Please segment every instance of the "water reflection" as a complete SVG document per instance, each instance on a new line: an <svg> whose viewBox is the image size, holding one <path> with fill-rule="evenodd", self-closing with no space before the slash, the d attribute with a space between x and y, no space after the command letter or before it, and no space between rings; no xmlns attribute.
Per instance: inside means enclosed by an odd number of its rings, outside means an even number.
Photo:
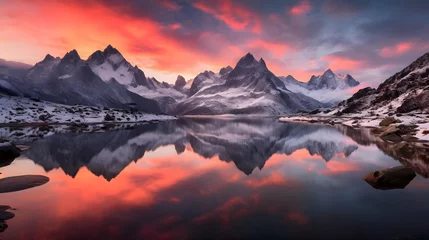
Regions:
<svg viewBox="0 0 429 240"><path fill-rule="evenodd" d="M188 146L196 153L205 158L211 158L217 155L221 161L234 162L238 169L248 175L257 167L262 169L267 160L276 153L290 155L301 149L306 149L312 155L319 155L327 162L337 154L342 154L347 157L359 147L334 128L328 126L293 123L278 123L270 119L247 120L191 119L180 119L182 120L140 126L132 130L113 131L104 133L68 134L54 135L34 142L24 154L48 171L58 168L63 169L66 174L74 177L83 166L87 167L91 172L108 180L116 177L131 161L136 161L144 156L146 152L155 150L163 146L174 145L178 154L182 153Z"/></svg>
<svg viewBox="0 0 429 240"><path fill-rule="evenodd" d="M383 152L375 145L377 141L366 131L359 131L338 126L333 127L304 124L282 123L269 119L243 120L182 119L178 121L141 126L131 130L89 134L66 134L56 135L34 142L22 158L5 168L4 175L17 175L23 171L35 174L47 174L52 181L40 187L19 192L4 194L2 200L13 204L19 211L19 216L9 220L11 225L2 237L9 239L236 239L414 239L425 239L428 235L425 217L429 212L426 201L429 197L429 183L418 175L404 190L378 191L362 180L363 176L375 170L398 166L399 162Z"/></svg>

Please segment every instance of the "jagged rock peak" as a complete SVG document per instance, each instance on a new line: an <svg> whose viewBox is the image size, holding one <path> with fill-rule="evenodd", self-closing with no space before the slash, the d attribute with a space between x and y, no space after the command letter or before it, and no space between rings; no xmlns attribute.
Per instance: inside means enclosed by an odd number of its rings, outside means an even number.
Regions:
<svg viewBox="0 0 429 240"><path fill-rule="evenodd" d="M50 61L56 59L51 55L49 54L48 53L42 61L43 62Z"/></svg>
<svg viewBox="0 0 429 240"><path fill-rule="evenodd" d="M120 54L120 53L117 49L113 47L109 44L104 50L105 51L103 51L106 56L114 54Z"/></svg>
<svg viewBox="0 0 429 240"><path fill-rule="evenodd" d="M81 59L78 53L74 48L73 50L65 54L64 58L63 56L63 61L72 60L79 60Z"/></svg>
<svg viewBox="0 0 429 240"><path fill-rule="evenodd" d="M233 70L233 68L232 67L228 65L227 67L224 67L220 69L219 74L223 75Z"/></svg>
<svg viewBox="0 0 429 240"><path fill-rule="evenodd" d="M262 65L266 67L266 64L264 60L262 59L264 58L260 58L259 63L264 64Z"/></svg>
<svg viewBox="0 0 429 240"><path fill-rule="evenodd" d="M253 55L251 53L247 53L244 57L241 58L237 64L239 66L244 66L249 65L255 62L257 62Z"/></svg>
<svg viewBox="0 0 429 240"><path fill-rule="evenodd" d="M335 75L331 69L328 69L322 74L326 76L327 75Z"/></svg>
<svg viewBox="0 0 429 240"><path fill-rule="evenodd" d="M184 77L180 75L179 74L175 82L175 87L182 87L186 85L186 81Z"/></svg>

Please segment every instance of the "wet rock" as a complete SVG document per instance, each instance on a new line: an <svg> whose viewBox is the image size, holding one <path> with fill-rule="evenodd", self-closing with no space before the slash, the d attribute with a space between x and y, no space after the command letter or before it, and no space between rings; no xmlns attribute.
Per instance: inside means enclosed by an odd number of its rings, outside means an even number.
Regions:
<svg viewBox="0 0 429 240"><path fill-rule="evenodd" d="M401 125L397 126L399 130L398 134L403 135L413 133L417 131L418 125L409 125L399 124Z"/></svg>
<svg viewBox="0 0 429 240"><path fill-rule="evenodd" d="M4 163L2 162L7 162L12 160L20 156L21 155L21 151L15 145L11 143L6 142L4 143L0 143L0 164Z"/></svg>
<svg viewBox="0 0 429 240"><path fill-rule="evenodd" d="M0 193L2 193L13 192L22 190L39 186L45 184L50 180L48 177L40 175L24 175L22 176L17 176L4 178L0 179Z"/></svg>
<svg viewBox="0 0 429 240"><path fill-rule="evenodd" d="M410 168L402 166L398 166L396 167L390 168L373 172L364 177L363 179L374 188L380 190L403 189L416 177L416 173Z"/></svg>
<svg viewBox="0 0 429 240"><path fill-rule="evenodd" d="M393 117L387 117L383 119L379 124L379 126L388 126L393 123L396 123L398 120Z"/></svg>
<svg viewBox="0 0 429 240"><path fill-rule="evenodd" d="M6 211L12 209L10 206L4 205L0 205L0 212Z"/></svg>
<svg viewBox="0 0 429 240"><path fill-rule="evenodd" d="M15 217L15 214L11 212L5 211L0 211L0 221L3 221L11 219Z"/></svg>
<svg viewBox="0 0 429 240"><path fill-rule="evenodd" d="M4 221L0 221L0 233L5 231L8 227L8 226Z"/></svg>
<svg viewBox="0 0 429 240"><path fill-rule="evenodd" d="M399 132L399 128L395 127L397 126L391 125L393 126L389 126L386 128L384 130L380 135L380 138L386 141L397 142L403 141L400 135L398 134Z"/></svg>

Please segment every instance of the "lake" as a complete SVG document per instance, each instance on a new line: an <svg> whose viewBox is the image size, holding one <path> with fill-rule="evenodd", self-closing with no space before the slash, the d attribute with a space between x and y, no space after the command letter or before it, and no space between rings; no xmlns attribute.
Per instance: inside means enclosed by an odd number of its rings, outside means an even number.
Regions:
<svg viewBox="0 0 429 240"><path fill-rule="evenodd" d="M49 182L40 186L16 192L0 193L0 205L10 205L15 217L6 221L0 239L264 239L429 239L426 217L429 213L429 180L424 178L424 169L416 170L418 174L404 189L377 190L362 179L371 172L403 165L373 138L368 130L353 129L338 125L333 126L298 123L282 123L270 118L250 119L184 118L179 120L142 125L124 130L92 133L65 133L53 135L28 143L30 148L8 166L0 168L1 178L30 174L44 175L50 178Z"/></svg>

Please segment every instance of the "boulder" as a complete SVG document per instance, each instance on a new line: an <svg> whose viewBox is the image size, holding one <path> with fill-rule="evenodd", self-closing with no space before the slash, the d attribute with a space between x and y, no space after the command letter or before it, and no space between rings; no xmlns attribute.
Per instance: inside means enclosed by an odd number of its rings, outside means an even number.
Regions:
<svg viewBox="0 0 429 240"><path fill-rule="evenodd" d="M379 126L388 126L393 123L396 123L397 121L398 120L393 117L387 117L383 119L379 124Z"/></svg>
<svg viewBox="0 0 429 240"><path fill-rule="evenodd" d="M390 168L377 171L370 173L366 176L363 179L374 188L380 190L403 189L416 177L416 173L410 168L402 166L398 166L396 167Z"/></svg>
<svg viewBox="0 0 429 240"><path fill-rule="evenodd" d="M114 121L115 119L115 117L108 114L107 113L104 119L106 121Z"/></svg>
<svg viewBox="0 0 429 240"><path fill-rule="evenodd" d="M39 186L45 184L50 180L48 177L40 175L22 175L24 176L20 176L8 177L0 179L0 193L5 193L18 191Z"/></svg>
<svg viewBox="0 0 429 240"><path fill-rule="evenodd" d="M399 132L399 128L398 128L394 125L390 126L387 126L389 127L383 129L383 131L380 135L380 138L386 141L398 142L402 141L402 139L400 135L398 134Z"/></svg>
<svg viewBox="0 0 429 240"><path fill-rule="evenodd" d="M14 159L20 156L21 154L21 150L17 148L14 144L7 142L3 142L5 143L0 143L0 165L5 164L3 163L11 161Z"/></svg>

